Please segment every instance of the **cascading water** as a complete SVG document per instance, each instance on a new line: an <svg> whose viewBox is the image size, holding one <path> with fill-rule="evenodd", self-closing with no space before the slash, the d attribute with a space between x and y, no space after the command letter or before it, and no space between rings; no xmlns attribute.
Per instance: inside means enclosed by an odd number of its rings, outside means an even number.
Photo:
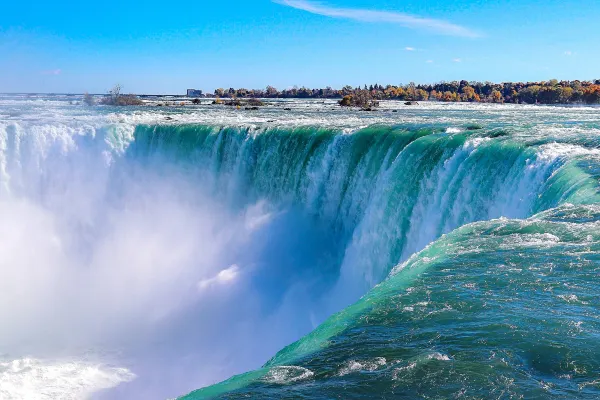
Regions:
<svg viewBox="0 0 600 400"><path fill-rule="evenodd" d="M598 133L596 108L563 109L563 120L550 108L429 105L395 114L383 110L375 117L351 111L325 111L312 103L292 103L292 112L274 106L254 115L207 107L162 111L101 109L95 112L51 98L43 102L8 99L0 103L0 301L0 319L12 322L0 329L0 395L7 398L59 396L110 398L167 398L257 367L294 340L262 368L190 394L190 398L223 397L281 398L285 396L315 398L381 396L517 396L534 397L587 396L597 391L597 348L591 337L599 333L593 271L597 271ZM37 377L44 374L56 377L53 392L47 392ZM55 372L67 366L71 368L68 381Z"/></svg>

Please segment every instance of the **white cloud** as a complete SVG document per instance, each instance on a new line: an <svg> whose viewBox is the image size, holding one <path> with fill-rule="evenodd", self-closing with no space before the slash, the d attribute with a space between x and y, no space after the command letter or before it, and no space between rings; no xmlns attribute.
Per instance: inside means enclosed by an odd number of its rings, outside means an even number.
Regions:
<svg viewBox="0 0 600 400"><path fill-rule="evenodd" d="M564 55L569 56L573 55L573 52L569 50L568 50L564 52Z"/></svg>
<svg viewBox="0 0 600 400"><path fill-rule="evenodd" d="M198 289L203 290L215 285L221 285L228 284L234 281L237 277L240 271L238 265L234 264L228 268L221 271L215 276L211 278L204 279L198 282Z"/></svg>
<svg viewBox="0 0 600 400"><path fill-rule="evenodd" d="M458 58L454 58L453 61L454 62L458 63L462 62L462 59Z"/></svg>
<svg viewBox="0 0 600 400"><path fill-rule="evenodd" d="M342 18L365 22L384 22L397 24L408 28L426 30L438 33L443 35L469 37L476 37L480 36L478 33L468 28L457 25L446 21L421 17L398 12L370 10L366 9L339 8L324 5L320 3L307 0L272 0L273 2L315 14L336 18Z"/></svg>
<svg viewBox="0 0 600 400"><path fill-rule="evenodd" d="M412 47L405 47L405 50L408 51L415 51L416 49Z"/></svg>
<svg viewBox="0 0 600 400"><path fill-rule="evenodd" d="M426 63L432 63L435 61L431 60L427 60Z"/></svg>

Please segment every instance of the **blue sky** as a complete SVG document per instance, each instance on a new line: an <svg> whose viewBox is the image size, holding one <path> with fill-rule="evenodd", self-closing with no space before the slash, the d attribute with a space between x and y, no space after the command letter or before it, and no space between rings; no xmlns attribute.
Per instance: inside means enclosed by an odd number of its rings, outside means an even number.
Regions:
<svg viewBox="0 0 600 400"><path fill-rule="evenodd" d="M381 0L313 0L145 1L25 1L5 1L0 9L0 92L104 92L116 83L122 84L126 92L145 93L183 93L187 87L213 91L217 87L264 88L268 83L280 89L296 85L313 87L420 82L433 82L456 79L502 81L600 78L600 36L597 19L600 14L600 0Z"/></svg>

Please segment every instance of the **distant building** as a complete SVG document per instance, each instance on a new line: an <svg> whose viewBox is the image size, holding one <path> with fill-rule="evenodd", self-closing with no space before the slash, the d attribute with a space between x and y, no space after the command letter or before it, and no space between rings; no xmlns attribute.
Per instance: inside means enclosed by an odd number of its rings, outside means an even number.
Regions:
<svg viewBox="0 0 600 400"><path fill-rule="evenodd" d="M192 89L187 89L187 97L201 97L203 96L203 92L202 90Z"/></svg>

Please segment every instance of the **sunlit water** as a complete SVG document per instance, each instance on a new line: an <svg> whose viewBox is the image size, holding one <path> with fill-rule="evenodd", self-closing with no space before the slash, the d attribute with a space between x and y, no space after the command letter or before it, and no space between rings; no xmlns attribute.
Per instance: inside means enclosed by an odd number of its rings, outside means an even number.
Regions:
<svg viewBox="0 0 600 400"><path fill-rule="evenodd" d="M549 107L505 105L424 103L415 107L388 101L375 113L341 109L330 101L274 101L257 112L212 105L127 108L85 107L78 97L54 96L0 96L0 341L0 398L172 398L245 372L229 381L190 394L189 398L362 398L366 397L487 398L594 398L600 395L599 240L600 109L592 107Z"/></svg>

